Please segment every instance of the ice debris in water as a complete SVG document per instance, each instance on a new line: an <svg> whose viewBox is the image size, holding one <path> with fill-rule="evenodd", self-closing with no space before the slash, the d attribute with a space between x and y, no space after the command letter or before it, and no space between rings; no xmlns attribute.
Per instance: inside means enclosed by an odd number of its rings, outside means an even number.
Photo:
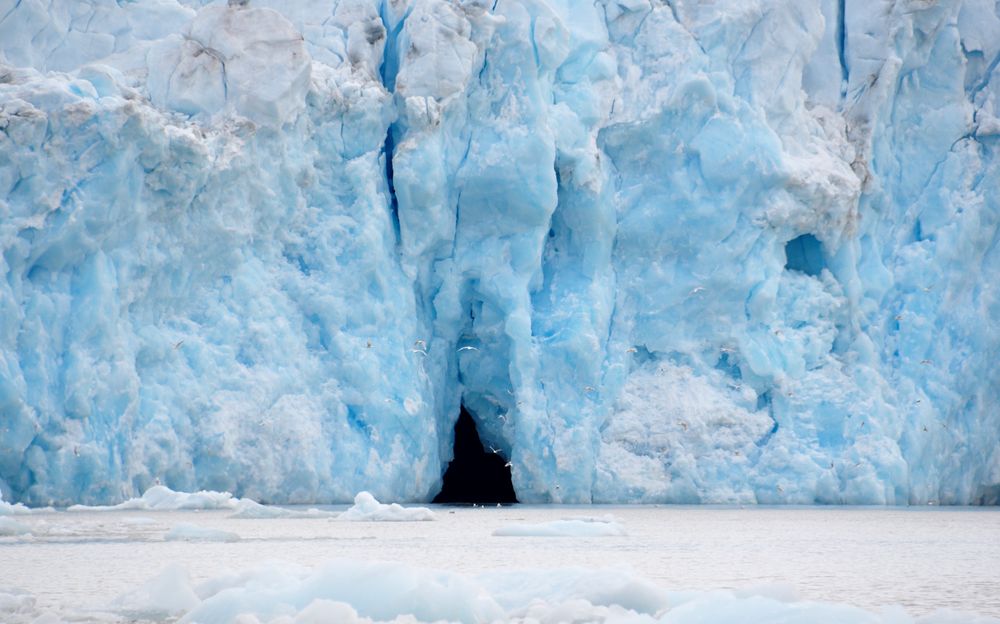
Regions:
<svg viewBox="0 0 1000 624"><path fill-rule="evenodd" d="M200 491L192 493L178 492L172 490L165 486L157 485L148 489L141 497L130 499L119 504L110 506L98 506L74 505L69 507L67 511L78 512L133 510L154 511L201 510L237 509L240 501L228 492Z"/></svg>
<svg viewBox="0 0 1000 624"><path fill-rule="evenodd" d="M0 516L0 536L13 536L27 534L31 532L30 527L9 517Z"/></svg>
<svg viewBox="0 0 1000 624"><path fill-rule="evenodd" d="M573 517L542 523L517 523L498 528L493 532L493 536L529 536L552 537L588 537L611 536L623 536L627 534L623 525L612 517L591 517Z"/></svg>
<svg viewBox="0 0 1000 624"><path fill-rule="evenodd" d="M564 569L488 572L472 576L393 563L340 560L313 569L276 563L220 576L194 587L182 568L171 566L143 587L118 600L118 610L134 615L173 614L183 624L275 623L286 624L396 622L419 623L428 622L598 622L606 624L722 624L736 621L752 624L937 624L999 624L997 619L947 611L914 618L897 606L874 612L849 605L801 601L790 588L769 586L735 591L669 591L625 571Z"/></svg>
<svg viewBox="0 0 1000 624"><path fill-rule="evenodd" d="M3 500L2 496L0 496L0 516L9 515L26 515L32 513L34 510L21 503L9 503Z"/></svg>
<svg viewBox="0 0 1000 624"><path fill-rule="evenodd" d="M111 605L114 610L136 619L162 619L168 616L176 616L190 611L200 604L201 600L193 587L187 570L179 564L173 563L163 568L157 575L137 588L117 597Z"/></svg>
<svg viewBox="0 0 1000 624"><path fill-rule="evenodd" d="M240 541L240 536L235 533L213 528L204 527L191 523L179 523L172 527L164 536L165 541L193 541L216 542L233 542Z"/></svg>
<svg viewBox="0 0 1000 624"><path fill-rule="evenodd" d="M330 518L338 516L337 512L326 511L313 508L303 510L283 508L279 506L263 505L252 500L244 498L237 501L234 513L228 517L232 518L255 519L300 518L304 519L315 518Z"/></svg>
<svg viewBox="0 0 1000 624"><path fill-rule="evenodd" d="M343 521L428 521L435 520L435 513L425 507L404 507L396 503L382 504L370 492L362 491L355 496L353 506L340 514L337 519Z"/></svg>
<svg viewBox="0 0 1000 624"><path fill-rule="evenodd" d="M347 503L360 490L400 502L431 500L440 489L460 408L473 415L483 442L507 457L520 502L991 504L1000 502L1000 279L1000 4L990 0L840 2L833 0L602 1L536 0L384 0L207 2L203 0L6 1L0 7L0 488L7 500L35 505L112 504L161 482L178 491L225 490L237 496L284 503Z"/></svg>

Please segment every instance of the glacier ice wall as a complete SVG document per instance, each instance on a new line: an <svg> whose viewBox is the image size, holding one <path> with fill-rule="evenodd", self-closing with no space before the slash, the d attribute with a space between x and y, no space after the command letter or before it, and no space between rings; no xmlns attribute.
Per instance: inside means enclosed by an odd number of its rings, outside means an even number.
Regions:
<svg viewBox="0 0 1000 624"><path fill-rule="evenodd" d="M475 415L482 437L511 460L518 499L527 502L998 503L1000 495L1000 4L992 0L715 0L487 0L250 0L247 4L190 0L4 0L0 2L0 493L9 501L115 503L160 482L176 490L213 488L272 502L349 501L358 489L395 500L428 500L439 489L461 403Z"/></svg>

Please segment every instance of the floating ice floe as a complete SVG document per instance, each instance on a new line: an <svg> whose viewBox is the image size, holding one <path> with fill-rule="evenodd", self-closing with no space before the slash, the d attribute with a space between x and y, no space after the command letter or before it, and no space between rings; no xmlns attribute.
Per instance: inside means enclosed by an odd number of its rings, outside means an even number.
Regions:
<svg viewBox="0 0 1000 624"><path fill-rule="evenodd" d="M173 527L165 534L164 539L167 541L197 541L220 542L235 542L241 539L239 535L231 532L199 526L191 523L179 523Z"/></svg>
<svg viewBox="0 0 1000 624"><path fill-rule="evenodd" d="M27 534L31 532L31 529L26 525L4 516L0 516L0 536L10 536Z"/></svg>
<svg viewBox="0 0 1000 624"><path fill-rule="evenodd" d="M162 619L183 614L197 607L201 601L193 587L187 570L178 564L172 563L167 566L156 576L137 588L117 597L110 606L114 611L136 619Z"/></svg>
<svg viewBox="0 0 1000 624"><path fill-rule="evenodd" d="M311 508L303 511L274 506L264 505L249 499L239 499L234 512L229 518L252 519L301 518L327 518L339 516L336 512L332 512Z"/></svg>
<svg viewBox="0 0 1000 624"><path fill-rule="evenodd" d="M141 497L130 499L119 504L110 506L99 506L73 505L67 509L72 512L83 511L107 511L130 510L158 511L195 510L237 509L241 499L236 498L228 492L200 491L192 493L176 492L165 486L159 485L148 488Z"/></svg>
<svg viewBox="0 0 1000 624"><path fill-rule="evenodd" d="M435 515L430 509L423 507L416 507L406 508L396 503L388 504L381 504L370 492L362 491L355 496L354 505L337 517L338 520L347 521L428 521L435 520Z"/></svg>
<svg viewBox="0 0 1000 624"><path fill-rule="evenodd" d="M36 619L35 614L36 597L20 588L8 587L0 587L0 621L7 623L15 623L26 622L42 624L42 616Z"/></svg>
<svg viewBox="0 0 1000 624"><path fill-rule="evenodd" d="M540 523L524 523L508 525L494 530L493 536L529 536L552 537L582 537L623 536L627 534L623 526L611 516L599 517L584 517L580 516Z"/></svg>
<svg viewBox="0 0 1000 624"><path fill-rule="evenodd" d="M233 510L232 518L252 518L256 519L277 518L322 518L335 517L338 513L312 509L302 511L261 504L251 499L234 497L230 492L202 491L188 493L175 491L165 486L158 485L150 488L140 497L130 499L119 504L110 506L98 506L76 505L69 507L67 511L76 512L139 510L144 511L215 510ZM27 509L22 505L18 504L13 507Z"/></svg>
<svg viewBox="0 0 1000 624"><path fill-rule="evenodd" d="M267 623L276 624L402 622L597 622L605 624L707 624L739 621L748 624L1000 624L1000 620L947 611L915 618L898 606L871 611L848 605L802 601L790 590L704 591L677 592L663 589L646 580L620 570L561 569L490 572L474 576L391 563L340 560L312 569L292 564L274 563L216 577L195 587L182 567L170 566L145 585L115 601L117 611L136 617L180 616L179 624Z"/></svg>
<svg viewBox="0 0 1000 624"><path fill-rule="evenodd" d="M11 503L4 501L0 493L0 516L11 515L26 515L41 511L54 511L54 509L50 507L40 508L31 508L21 503Z"/></svg>

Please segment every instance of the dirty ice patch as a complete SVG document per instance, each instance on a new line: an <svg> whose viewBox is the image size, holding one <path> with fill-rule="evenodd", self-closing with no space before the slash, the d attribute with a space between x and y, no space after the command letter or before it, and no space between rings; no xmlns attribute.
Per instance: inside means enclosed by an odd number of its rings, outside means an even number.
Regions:
<svg viewBox="0 0 1000 624"><path fill-rule="evenodd" d="M241 539L238 534L222 530L203 527L190 523L179 523L171 528L164 536L165 541L188 541L211 542L235 542Z"/></svg>
<svg viewBox="0 0 1000 624"><path fill-rule="evenodd" d="M435 515L430 509L423 507L416 507L406 508L396 503L388 504L381 504L370 492L362 491L355 496L354 505L336 518L342 521L426 521L436 520Z"/></svg>
<svg viewBox="0 0 1000 624"><path fill-rule="evenodd" d="M611 516L595 517L587 517L581 516L540 523L522 523L508 525L494 530L493 536L524 536L547 537L588 537L621 536L627 535L623 526Z"/></svg>

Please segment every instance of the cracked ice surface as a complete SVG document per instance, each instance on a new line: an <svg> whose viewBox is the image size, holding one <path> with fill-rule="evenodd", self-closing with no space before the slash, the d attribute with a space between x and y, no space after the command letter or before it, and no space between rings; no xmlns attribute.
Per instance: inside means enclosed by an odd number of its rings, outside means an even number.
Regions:
<svg viewBox="0 0 1000 624"><path fill-rule="evenodd" d="M119 503L160 482L177 491L220 490L268 502L347 502L361 489L394 501L428 500L439 490L461 402L474 414L483 440L510 459L520 501L995 503L1000 499L1000 284L999 89L1000 7L989 0L944 1L764 0L575 3L564 1L251 0L246 7L194 0L76 1L0 1L0 478L3 499L34 504Z"/></svg>

